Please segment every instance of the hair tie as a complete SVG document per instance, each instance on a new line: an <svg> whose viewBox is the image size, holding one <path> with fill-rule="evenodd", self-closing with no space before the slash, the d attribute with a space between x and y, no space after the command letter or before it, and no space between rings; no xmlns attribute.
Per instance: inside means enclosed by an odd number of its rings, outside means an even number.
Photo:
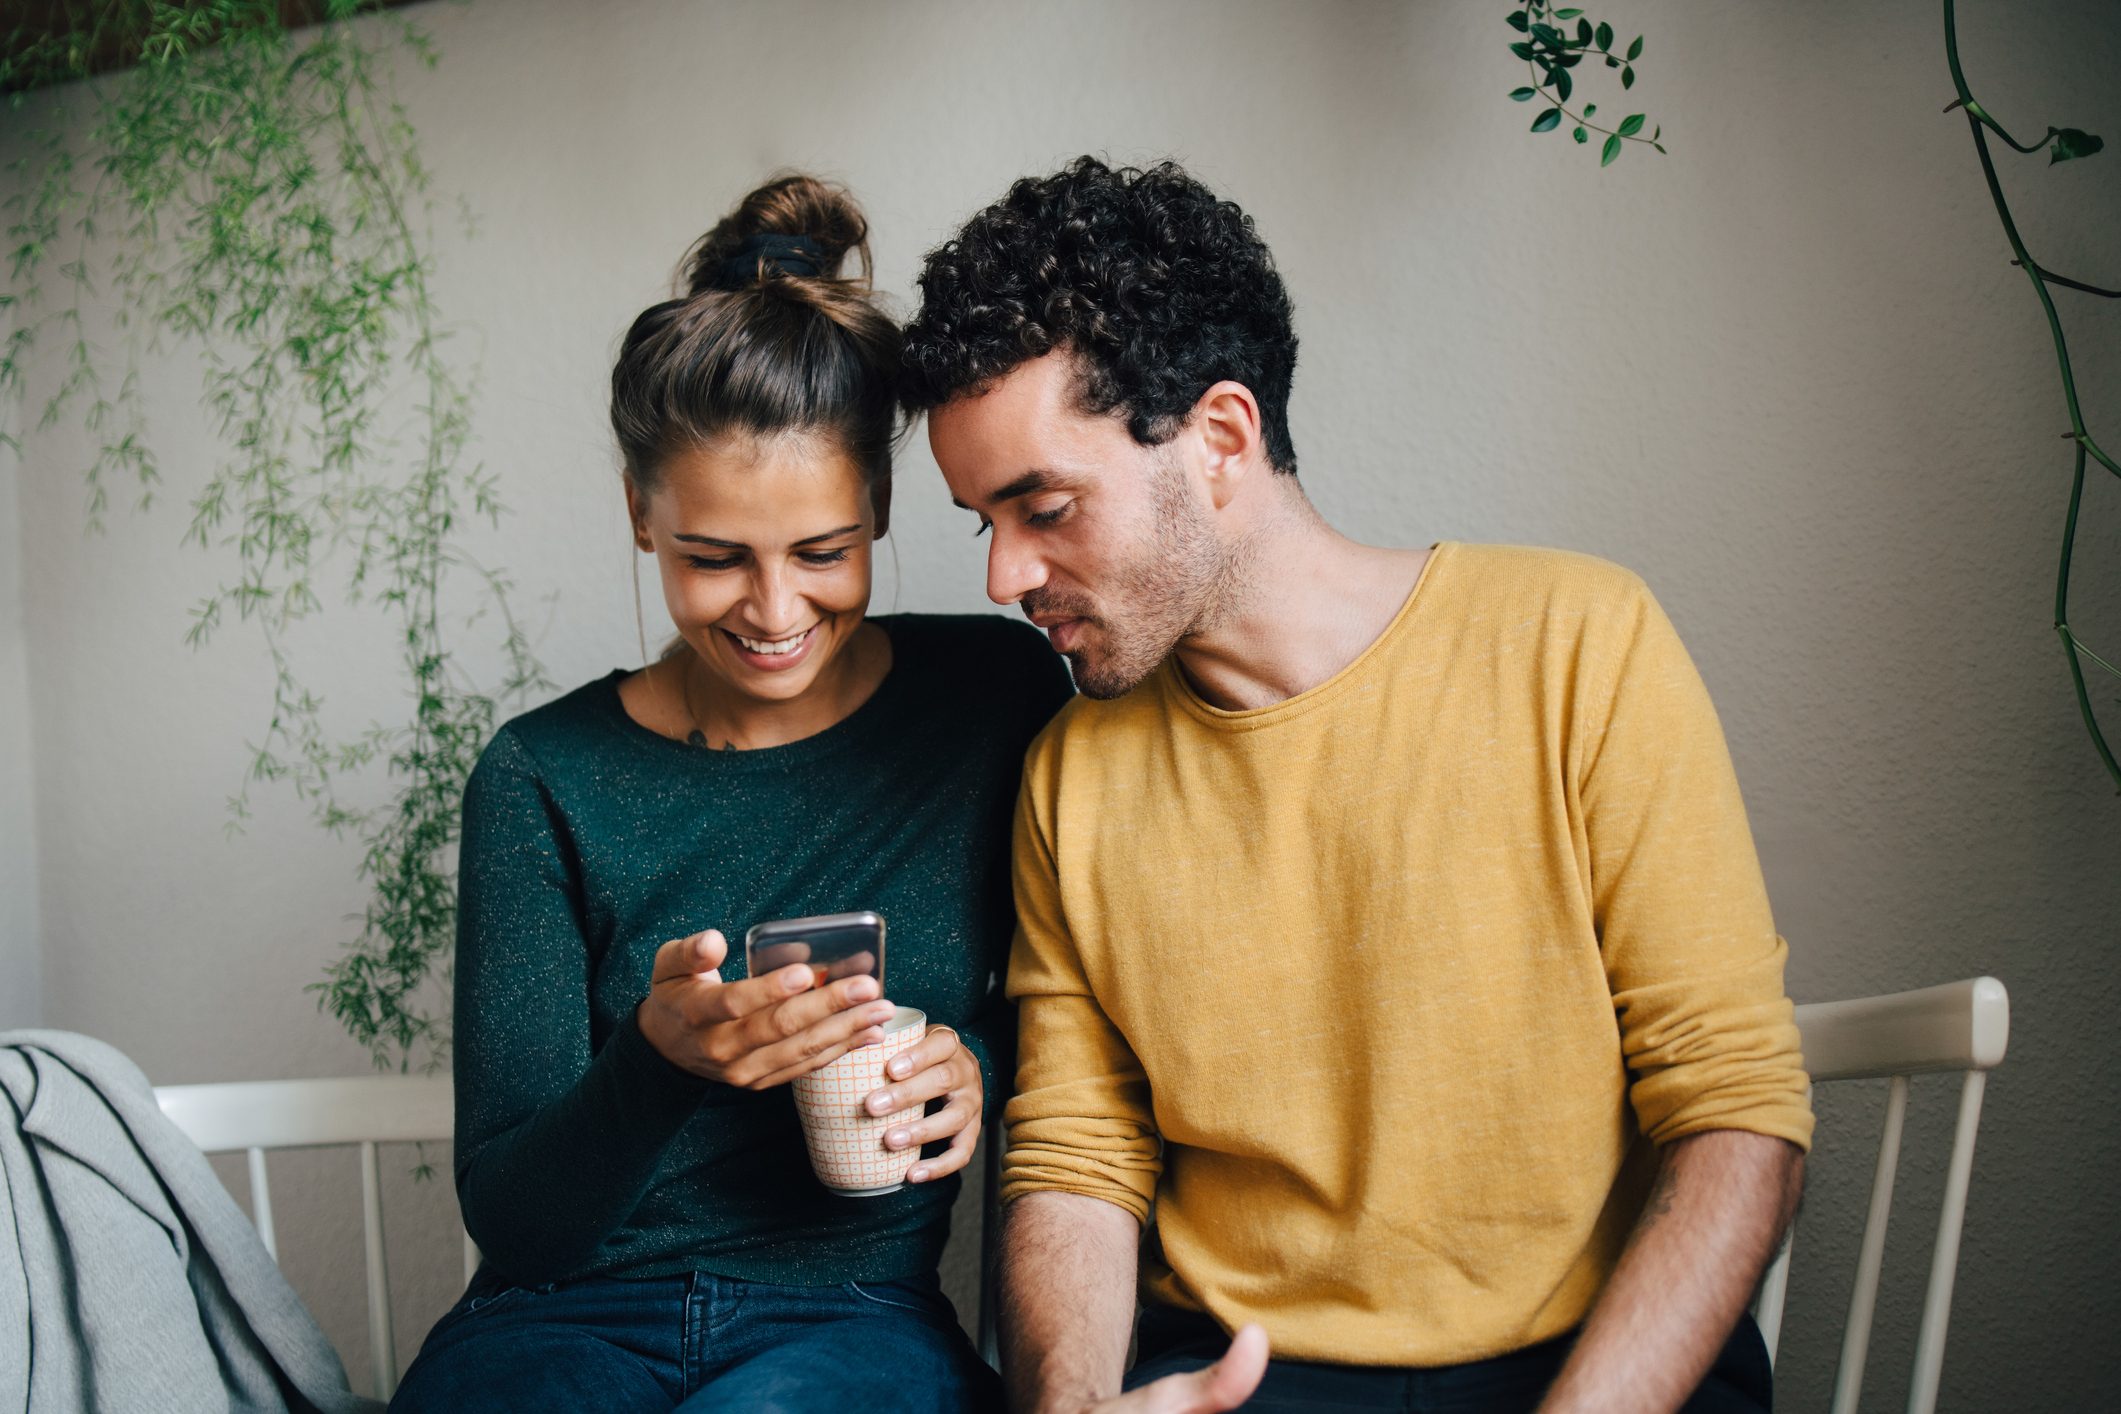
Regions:
<svg viewBox="0 0 2121 1414"><path fill-rule="evenodd" d="M758 278L762 261L767 273L787 276L816 277L823 271L824 258L820 247L807 236L772 233L758 233L746 238L733 253L719 263L714 284L717 289L734 290L746 287Z"/></svg>

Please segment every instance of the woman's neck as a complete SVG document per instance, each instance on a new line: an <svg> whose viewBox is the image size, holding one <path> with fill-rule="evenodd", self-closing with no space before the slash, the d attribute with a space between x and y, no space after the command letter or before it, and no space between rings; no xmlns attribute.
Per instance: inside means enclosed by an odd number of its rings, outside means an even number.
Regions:
<svg viewBox="0 0 2121 1414"><path fill-rule="evenodd" d="M818 734L846 719L870 699L892 666L891 638L874 623L864 621L808 688L795 698L779 701L750 698L711 678L689 647L658 665L663 687L677 700L679 720L688 724L686 735L696 734L698 743L715 750L751 750L783 745Z"/></svg>

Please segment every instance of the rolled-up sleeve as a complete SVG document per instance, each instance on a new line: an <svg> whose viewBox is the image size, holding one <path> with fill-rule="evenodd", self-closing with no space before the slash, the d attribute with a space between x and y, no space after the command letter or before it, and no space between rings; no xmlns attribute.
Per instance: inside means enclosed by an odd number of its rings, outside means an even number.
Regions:
<svg viewBox="0 0 2121 1414"><path fill-rule="evenodd" d="M1720 723L1699 674L1663 611L1640 583L1607 627L1608 693L1586 695L1588 743L1578 780L1595 921L1630 1078L1630 1099L1641 1131L1659 1144L1711 1129L1738 1129L1779 1137L1808 1149L1813 1125L1793 1007L1783 988L1787 945L1775 930L1757 857Z"/></svg>
<svg viewBox="0 0 2121 1414"><path fill-rule="evenodd" d="M1007 993L1019 1004L1017 1092L1004 1110L1010 1145L1003 1161L1001 1194L1004 1204L1034 1192L1058 1191L1098 1198L1124 1208L1139 1221L1147 1221L1161 1170L1160 1141L1153 1122L1148 1085L1139 1059L1097 1002L1065 920L1051 827L1055 777L1051 732L1031 752L1013 826L1013 879L1019 920L1013 946Z"/></svg>

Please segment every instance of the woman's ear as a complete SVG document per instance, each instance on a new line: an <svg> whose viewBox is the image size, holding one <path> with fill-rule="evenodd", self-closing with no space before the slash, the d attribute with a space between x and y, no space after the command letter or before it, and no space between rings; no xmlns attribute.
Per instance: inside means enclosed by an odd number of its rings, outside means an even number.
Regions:
<svg viewBox="0 0 2121 1414"><path fill-rule="evenodd" d="M873 538L880 539L888 532L891 495L891 478L887 474L871 481L868 487L876 522Z"/></svg>
<svg viewBox="0 0 2121 1414"><path fill-rule="evenodd" d="M647 500L639 491L629 474L624 479L624 488L632 534L638 550L653 554L654 546L646 527Z"/></svg>

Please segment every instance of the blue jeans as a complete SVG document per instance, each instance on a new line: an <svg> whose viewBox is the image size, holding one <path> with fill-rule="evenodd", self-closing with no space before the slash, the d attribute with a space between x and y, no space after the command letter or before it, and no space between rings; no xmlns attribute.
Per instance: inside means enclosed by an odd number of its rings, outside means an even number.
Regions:
<svg viewBox="0 0 2121 1414"><path fill-rule="evenodd" d="M978 1359L935 1275L894 1281L801 1287L739 1281L700 1273L635 1280L595 1278L535 1287L516 1286L482 1268L458 1303L433 1328L390 1405L391 1410L478 1414L482 1411L744 1411L827 1412L999 1410L1002 1400L999 1378Z"/></svg>
<svg viewBox="0 0 2121 1414"><path fill-rule="evenodd" d="M1576 1336L1571 1334L1490 1359L1452 1366L1417 1369L1346 1366L1273 1360L1256 1394L1244 1407L1251 1412L1388 1410L1403 1414L1518 1414L1534 1410L1566 1359ZM1139 1356L1125 1383L1129 1390L1164 1376L1202 1368L1221 1357L1230 1338L1207 1316L1166 1306L1151 1306L1144 1310L1138 1332ZM1683 1408L1682 1414L1764 1414L1772 1404L1772 1374L1761 1334L1749 1316L1743 1316L1705 1379Z"/></svg>

